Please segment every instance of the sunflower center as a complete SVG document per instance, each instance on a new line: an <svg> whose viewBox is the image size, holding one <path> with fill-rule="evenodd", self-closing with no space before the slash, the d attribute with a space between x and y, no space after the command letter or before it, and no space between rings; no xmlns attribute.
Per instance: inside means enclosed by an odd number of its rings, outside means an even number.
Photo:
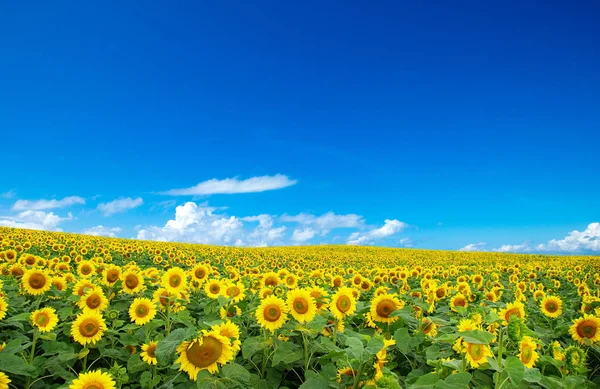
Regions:
<svg viewBox="0 0 600 389"><path fill-rule="evenodd" d="M545 307L547 311L551 313L555 313L558 309L558 307L556 303L552 302L547 302Z"/></svg>
<svg viewBox="0 0 600 389"><path fill-rule="evenodd" d="M351 307L351 301L349 297L347 296L341 296L337 299L336 304L336 306L339 311L343 313L347 312Z"/></svg>
<svg viewBox="0 0 600 389"><path fill-rule="evenodd" d="M137 276L133 275L128 275L126 278L126 279L125 283L128 288L132 289L136 288L139 284L139 280L138 280Z"/></svg>
<svg viewBox="0 0 600 389"><path fill-rule="evenodd" d="M214 294L219 293L220 289L220 286L218 284L214 284L210 286L210 292Z"/></svg>
<svg viewBox="0 0 600 389"><path fill-rule="evenodd" d="M155 352L156 346L154 345L150 345L146 351L149 357L154 358L155 358Z"/></svg>
<svg viewBox="0 0 600 389"><path fill-rule="evenodd" d="M281 315L281 311L278 305L272 304L267 306L266 306L264 310L264 316L266 321L273 322L277 321L279 319Z"/></svg>
<svg viewBox="0 0 600 389"><path fill-rule="evenodd" d="M36 273L31 276L29 280L29 285L34 289L40 289L44 287L46 283L46 278L41 274Z"/></svg>
<svg viewBox="0 0 600 389"><path fill-rule="evenodd" d="M444 297L445 295L445 289L440 288L440 289L437 290L436 293L437 298L441 298L440 299Z"/></svg>
<svg viewBox="0 0 600 389"><path fill-rule="evenodd" d="M596 333L597 329L594 322L588 321L584 321L577 327L577 331L580 336L581 337L590 338L594 338L594 337Z"/></svg>
<svg viewBox="0 0 600 389"><path fill-rule="evenodd" d="M473 344L469 343L468 350L469 353L472 358L476 361L480 359L482 359L484 353L483 352L483 345L481 344Z"/></svg>
<svg viewBox="0 0 600 389"><path fill-rule="evenodd" d="M211 337L204 337L201 344L195 340L191 347L186 351L186 355L189 362L196 367L205 368L215 363L221 357L223 346L218 340Z"/></svg>
<svg viewBox="0 0 600 389"><path fill-rule="evenodd" d="M91 268L88 266L83 266L81 269L81 273L85 275L89 274L90 272L91 274Z"/></svg>
<svg viewBox="0 0 600 389"><path fill-rule="evenodd" d="M278 283L277 279L274 277L270 276L265 279L265 285L268 286L276 286Z"/></svg>
<svg viewBox="0 0 600 389"><path fill-rule="evenodd" d="M136 309L136 315L141 318L145 317L149 313L149 309L144 305L139 305Z"/></svg>
<svg viewBox="0 0 600 389"><path fill-rule="evenodd" d="M428 322L425 323L422 330L424 332L422 333L428 334L430 331L432 327L432 323L428 321Z"/></svg>
<svg viewBox="0 0 600 389"><path fill-rule="evenodd" d="M101 304L101 299L96 295L91 295L93 296L88 297L87 302L86 300L87 305L90 309L94 309L98 308Z"/></svg>
<svg viewBox="0 0 600 389"><path fill-rule="evenodd" d="M395 305L393 301L389 300L382 300L377 306L376 311L379 316L387 318L395 309Z"/></svg>
<svg viewBox="0 0 600 389"><path fill-rule="evenodd" d="M466 302L464 299L460 298L456 298L454 301L454 305L463 307L465 306Z"/></svg>
<svg viewBox="0 0 600 389"><path fill-rule="evenodd" d="M288 277L286 280L287 284L290 285L294 285L295 281L296 280L292 277Z"/></svg>
<svg viewBox="0 0 600 389"><path fill-rule="evenodd" d="M231 297L235 297L239 295L240 293L240 289L236 286L232 286L227 289L227 295Z"/></svg>
<svg viewBox="0 0 600 389"><path fill-rule="evenodd" d="M178 275L174 275L169 278L169 282L170 286L175 288L179 286L181 283L181 277Z"/></svg>
<svg viewBox="0 0 600 389"><path fill-rule="evenodd" d="M528 346L524 346L521 352L521 361L525 364L526 364L531 360L532 356L532 351L530 347Z"/></svg>
<svg viewBox="0 0 600 389"><path fill-rule="evenodd" d="M45 314L39 314L36 319L36 323L40 326L45 326L49 321L49 319L47 315Z"/></svg>
<svg viewBox="0 0 600 389"><path fill-rule="evenodd" d="M308 311L309 307L308 303L305 299L301 298L296 298L293 303L294 308L296 312L300 314L304 314Z"/></svg>
<svg viewBox="0 0 600 389"><path fill-rule="evenodd" d="M117 281L118 279L118 273L113 271L107 273L107 281L111 283L113 283Z"/></svg>
<svg viewBox="0 0 600 389"><path fill-rule="evenodd" d="M79 326L79 330L82 335L86 337L91 337L95 335L99 332L99 327L97 322L93 319L85 319Z"/></svg>
<svg viewBox="0 0 600 389"><path fill-rule="evenodd" d="M512 308L508 310L507 310L505 314L505 320L508 321L512 315L516 315L517 317L521 318L521 316L520 312L518 308Z"/></svg>
<svg viewBox="0 0 600 389"><path fill-rule="evenodd" d="M205 273L204 269L199 269L195 271L195 275L198 279L202 279L204 278L206 273Z"/></svg>
<svg viewBox="0 0 600 389"><path fill-rule="evenodd" d="M103 389L103 386L99 386L94 383L86 385L83 389Z"/></svg>
<svg viewBox="0 0 600 389"><path fill-rule="evenodd" d="M335 279L334 280L334 286L339 287L341 285L342 281L341 279L337 278Z"/></svg>

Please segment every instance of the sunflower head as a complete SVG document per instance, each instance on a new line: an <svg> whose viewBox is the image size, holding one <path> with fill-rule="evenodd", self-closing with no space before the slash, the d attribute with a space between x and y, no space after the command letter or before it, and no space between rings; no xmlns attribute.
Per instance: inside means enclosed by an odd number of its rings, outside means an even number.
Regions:
<svg viewBox="0 0 600 389"><path fill-rule="evenodd" d="M316 314L316 304L313 298L310 294L310 291L305 289L295 289L288 292L287 301L287 306L290 313L298 322L303 323L312 321Z"/></svg>
<svg viewBox="0 0 600 389"><path fill-rule="evenodd" d="M131 321L138 325L143 325L151 321L155 316L157 312L155 303L151 300L147 298L135 298L129 309L129 314Z"/></svg>
<svg viewBox="0 0 600 389"><path fill-rule="evenodd" d="M150 342L150 343L142 345L142 352L140 353L140 357L141 357L143 361L150 365L156 365L157 363L157 359L155 353L157 345L157 342L153 341Z"/></svg>
<svg viewBox="0 0 600 389"><path fill-rule="evenodd" d="M277 329L281 328L287 319L288 308L284 301L280 298L275 296L269 296L261 301L261 303L257 309L255 315L258 322L262 327L273 332Z"/></svg>
<svg viewBox="0 0 600 389"><path fill-rule="evenodd" d="M563 303L560 297L554 296L548 296L543 298L540 304L540 309L542 313L546 316L551 318L555 318L559 317L562 313L562 307Z"/></svg>
<svg viewBox="0 0 600 389"><path fill-rule="evenodd" d="M581 344L587 344L589 345L600 341L600 318L592 315L585 314L583 317L576 319L571 327L570 326L569 333L572 335L573 339Z"/></svg>
<svg viewBox="0 0 600 389"><path fill-rule="evenodd" d="M94 312L85 312L77 316L77 317L73 322L71 328L71 335L73 336L74 340L83 345L94 344L101 339L107 328L101 314Z"/></svg>
<svg viewBox="0 0 600 389"><path fill-rule="evenodd" d="M586 358L587 358L586 354L580 347L576 346L570 346L565 349L564 354L567 369L578 372L583 372L586 368Z"/></svg>
<svg viewBox="0 0 600 389"><path fill-rule="evenodd" d="M396 296L388 293L384 293L377 296L372 300L371 305L370 312L372 320L376 322L391 324L399 318L397 316L393 316L393 313L400 309L404 306L404 303L399 300Z"/></svg>
<svg viewBox="0 0 600 389"><path fill-rule="evenodd" d="M109 373L104 372L104 373L99 370L97 370L84 373L80 373L78 377L74 379L68 389L114 389L116 384L112 377Z"/></svg>
<svg viewBox="0 0 600 389"><path fill-rule="evenodd" d="M40 295L44 293L50 289L52 285L50 277L43 271L35 269L31 269L26 271L25 271L23 276L21 280L22 282L22 286L26 293L33 295Z"/></svg>
<svg viewBox="0 0 600 389"><path fill-rule="evenodd" d="M352 288L344 287L340 287L332 297L331 304L330 302L329 308L331 312L337 320L342 320L346 317L351 315L355 313L356 307L356 299L354 296Z"/></svg>
<svg viewBox="0 0 600 389"><path fill-rule="evenodd" d="M175 363L181 363L180 371L184 371L189 374L189 378L195 381L198 373L202 370L208 370L211 374L218 371L218 364L223 365L230 361L234 358L230 340L214 331L210 331L203 330L201 336L191 341L184 341L177 349L179 356Z"/></svg>
<svg viewBox="0 0 600 389"><path fill-rule="evenodd" d="M540 357L536 351L537 345L531 337L527 336L523 336L522 340L519 343L519 353L517 356L525 366L529 368L533 368L535 364Z"/></svg>
<svg viewBox="0 0 600 389"><path fill-rule="evenodd" d="M58 317L54 308L47 307L45 308L39 309L33 312L30 317L32 324L41 332L48 332L54 329L58 322Z"/></svg>

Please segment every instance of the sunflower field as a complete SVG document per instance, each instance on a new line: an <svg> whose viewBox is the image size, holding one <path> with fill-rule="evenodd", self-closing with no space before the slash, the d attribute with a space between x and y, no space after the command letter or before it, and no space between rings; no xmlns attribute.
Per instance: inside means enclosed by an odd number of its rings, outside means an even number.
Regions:
<svg viewBox="0 0 600 389"><path fill-rule="evenodd" d="M356 388L460 389L465 388L600 388L600 264L598 257L554 256L455 252L344 246L243 248L141 241L3 228L0 228L0 388L132 389L169 388L301 388L305 389Z"/></svg>

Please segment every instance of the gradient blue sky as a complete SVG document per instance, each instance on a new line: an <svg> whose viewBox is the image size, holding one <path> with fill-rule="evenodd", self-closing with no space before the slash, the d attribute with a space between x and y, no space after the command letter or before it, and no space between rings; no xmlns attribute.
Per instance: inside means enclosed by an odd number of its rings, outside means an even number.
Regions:
<svg viewBox="0 0 600 389"><path fill-rule="evenodd" d="M233 244L359 243L430 248L565 252L600 252L600 181L600 31L598 2L439 2L156 2L52 3L39 1L0 3L0 126L3 163L0 184L0 224L161 239ZM211 179L219 180L199 195L159 194L177 188L187 188ZM217 194L228 183L231 192L248 192L243 180L255 177L253 193Z"/></svg>

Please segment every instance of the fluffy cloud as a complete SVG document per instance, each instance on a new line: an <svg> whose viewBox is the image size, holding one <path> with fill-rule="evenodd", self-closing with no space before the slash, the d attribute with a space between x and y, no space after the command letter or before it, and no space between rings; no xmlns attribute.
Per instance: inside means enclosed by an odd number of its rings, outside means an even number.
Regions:
<svg viewBox="0 0 600 389"><path fill-rule="evenodd" d="M234 216L229 217L215 213L216 208L208 206L204 204L199 205L193 202L188 202L183 205L177 206L175 212L175 218L166 222L164 227L153 226L138 230L137 239L149 240L170 241L179 241L209 244L233 244L240 238L243 232L243 224L241 220Z"/></svg>
<svg viewBox="0 0 600 389"><path fill-rule="evenodd" d="M522 243L524 244L512 245L503 245L493 251L500 252L528 252L532 251L531 247L526 243Z"/></svg>
<svg viewBox="0 0 600 389"><path fill-rule="evenodd" d="M102 203L98 205L98 209L101 211L104 216L109 216L113 214L118 213L124 212L131 209L137 208L143 204L143 199L138 197L134 199L130 197L117 199L107 203Z"/></svg>
<svg viewBox="0 0 600 389"><path fill-rule="evenodd" d="M0 220L0 225L9 227L41 230L62 231L57 226L64 221L74 218L70 212L67 217L60 217L52 212L48 212L32 210L27 210L17 214L16 216L5 217L4 220Z"/></svg>
<svg viewBox="0 0 600 389"><path fill-rule="evenodd" d="M382 239L393 235L404 230L409 225L405 223L395 219L391 220L390 219L386 219L383 226L379 228L372 229L366 232L355 232L350 235L346 243L353 245L370 244L374 243L374 241Z"/></svg>
<svg viewBox="0 0 600 389"><path fill-rule="evenodd" d="M288 227L284 226L273 228L274 221L272 216L267 214L261 214L256 216L243 217L242 220L248 222L258 222L259 224L248 236L246 244L257 246L266 246L270 243L275 242L281 242Z"/></svg>
<svg viewBox="0 0 600 389"><path fill-rule="evenodd" d="M398 243L403 247L407 247L408 248L412 247L414 243L412 239L408 238L402 238L404 239L400 239Z"/></svg>
<svg viewBox="0 0 600 389"><path fill-rule="evenodd" d="M15 197L16 195L16 191L13 189L10 190L6 192L0 193L0 197L7 199L11 199Z"/></svg>
<svg viewBox="0 0 600 389"><path fill-rule="evenodd" d="M302 213L294 216L288 215L283 215L279 218L285 222L295 222L300 224L313 226L320 231L328 231L337 228L352 228L364 226L364 221L361 215L353 214L338 215L330 211L320 216Z"/></svg>
<svg viewBox="0 0 600 389"><path fill-rule="evenodd" d="M77 204L85 204L85 199L77 196L70 196L64 198L60 200L53 199L49 200L45 199L37 200L18 200L13 204L12 209L16 211L33 210L44 210L62 208L68 207Z"/></svg>
<svg viewBox="0 0 600 389"><path fill-rule="evenodd" d="M307 227L303 229L296 229L293 231L292 238L291 236L292 241L299 243L305 242L313 238L317 233L318 232L309 227Z"/></svg>
<svg viewBox="0 0 600 389"><path fill-rule="evenodd" d="M122 233L122 229L118 227L108 228L110 227L105 227L101 225L100 225L93 227L83 230L82 233L83 234L95 236L99 236L116 237L121 231Z"/></svg>
<svg viewBox="0 0 600 389"><path fill-rule="evenodd" d="M574 230L562 239L555 239L551 240L545 244L541 244L536 247L537 250L544 251L569 252L600 252L600 222L595 222L588 225L586 229L583 231Z"/></svg>
<svg viewBox="0 0 600 389"><path fill-rule="evenodd" d="M297 180L292 180L285 175L278 174L273 176L261 176L253 177L243 180L239 180L238 178L216 179L207 180L189 188L167 190L161 194L178 196L185 195L202 195L225 194L252 193L274 190L285 188L296 184Z"/></svg>
<svg viewBox="0 0 600 389"><path fill-rule="evenodd" d="M475 243L469 244L465 246L458 250L461 251L471 252L474 251L482 251L487 244L488 243L482 242L478 242L480 243Z"/></svg>

